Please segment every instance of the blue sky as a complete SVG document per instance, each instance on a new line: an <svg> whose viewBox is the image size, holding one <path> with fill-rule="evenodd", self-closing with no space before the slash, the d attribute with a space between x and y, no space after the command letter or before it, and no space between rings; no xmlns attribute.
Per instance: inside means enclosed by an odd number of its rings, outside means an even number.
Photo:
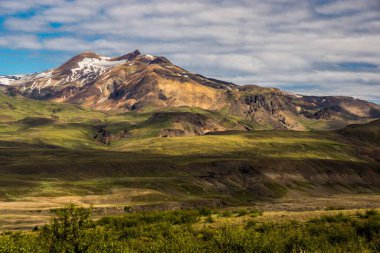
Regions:
<svg viewBox="0 0 380 253"><path fill-rule="evenodd" d="M275 87L304 94L327 95L345 95L380 102L380 1L374 0L204 0L183 1L155 0L109 0L105 1L87 0L0 0L0 74L11 74L37 72L58 66L72 56L83 51L93 51L110 56L124 54L138 48L144 53L167 56L174 63L191 71L241 84L255 84Z"/></svg>

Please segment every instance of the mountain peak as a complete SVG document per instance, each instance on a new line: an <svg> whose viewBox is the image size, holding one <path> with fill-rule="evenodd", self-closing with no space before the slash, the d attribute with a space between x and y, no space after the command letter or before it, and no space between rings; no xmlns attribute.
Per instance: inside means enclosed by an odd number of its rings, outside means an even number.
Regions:
<svg viewBox="0 0 380 253"><path fill-rule="evenodd" d="M139 49L137 49L132 52L134 54L141 55L141 51L140 53Z"/></svg>
<svg viewBox="0 0 380 253"><path fill-rule="evenodd" d="M86 58L99 59L101 59L101 55L91 51L85 51L71 58L57 69L64 70L68 70L74 68L75 68L78 66L78 62L79 62Z"/></svg>
<svg viewBox="0 0 380 253"><path fill-rule="evenodd" d="M141 53L137 48L135 51L134 49L134 51L124 55L117 57L112 58L112 60L118 61L122 60L126 60L129 61L133 60L142 54Z"/></svg>
<svg viewBox="0 0 380 253"><path fill-rule="evenodd" d="M96 53L97 52L89 51L85 51L83 52L82 52L76 56L74 57L82 56L80 57L89 58L99 58L102 56Z"/></svg>

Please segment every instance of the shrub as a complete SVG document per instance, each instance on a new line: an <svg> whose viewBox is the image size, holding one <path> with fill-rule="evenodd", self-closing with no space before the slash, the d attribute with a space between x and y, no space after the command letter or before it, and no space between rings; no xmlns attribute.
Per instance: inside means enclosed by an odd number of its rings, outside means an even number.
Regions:
<svg viewBox="0 0 380 253"><path fill-rule="evenodd" d="M89 218L91 211L82 207L78 207L73 204L69 204L66 208L62 209L53 210L57 217L53 218L50 225L46 225L42 227L41 234L41 238L46 244L50 252L85 252L89 246L84 243L86 235L86 229L91 227L92 223Z"/></svg>
<svg viewBox="0 0 380 253"><path fill-rule="evenodd" d="M132 207L128 206L124 206L123 210L124 210L125 213L130 213L132 211Z"/></svg>
<svg viewBox="0 0 380 253"><path fill-rule="evenodd" d="M255 227L256 226L256 222L254 220L251 220L247 221L247 222L245 226L246 229L250 229Z"/></svg>
<svg viewBox="0 0 380 253"><path fill-rule="evenodd" d="M207 217L205 221L207 223L214 223L214 221L215 221L211 215L207 216Z"/></svg>
<svg viewBox="0 0 380 253"><path fill-rule="evenodd" d="M263 211L261 210L256 209L252 209L248 211L250 212L249 213L252 218L259 217L257 216L261 216L263 215Z"/></svg>
<svg viewBox="0 0 380 253"><path fill-rule="evenodd" d="M242 226L229 225L224 228L207 226L191 226L204 217L199 210L192 210L128 213L119 217L105 217L98 221L94 222L90 220L90 210L72 204L63 209L55 210L56 217L52 219L51 223L34 232L24 233L15 233L5 232L0 235L0 252L35 252L39 253L52 252L176 252L336 252L380 252L380 216L378 212L370 210L363 214L352 217L341 214L333 216L325 216L306 222L298 222L294 221L282 223L265 222L257 223L252 218ZM206 218L206 222L214 222L210 213ZM249 215L259 215L258 211L249 210Z"/></svg>
<svg viewBox="0 0 380 253"><path fill-rule="evenodd" d="M240 209L238 210L237 210L233 213L236 213L238 217L245 216L249 214L249 212L245 209Z"/></svg>
<svg viewBox="0 0 380 253"><path fill-rule="evenodd" d="M335 206L327 206L325 209L325 211L341 210L345 210L344 209L343 207Z"/></svg>
<svg viewBox="0 0 380 253"><path fill-rule="evenodd" d="M199 215L204 216L208 216L212 214L212 211L210 209L204 208L200 208L199 210L198 208Z"/></svg>
<svg viewBox="0 0 380 253"><path fill-rule="evenodd" d="M231 217L232 216L232 212L230 211L225 211L221 213L218 215L221 217Z"/></svg>

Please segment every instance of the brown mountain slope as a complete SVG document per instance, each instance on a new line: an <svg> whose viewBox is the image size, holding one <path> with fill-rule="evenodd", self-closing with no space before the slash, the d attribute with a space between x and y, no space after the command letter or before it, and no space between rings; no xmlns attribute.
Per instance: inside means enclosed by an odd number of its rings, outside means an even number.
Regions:
<svg viewBox="0 0 380 253"><path fill-rule="evenodd" d="M100 110L114 110L123 111L146 110L183 106L194 107L228 113L252 122L264 128L291 129L302 130L306 129L302 122L316 120L339 121L348 123L380 117L380 106L368 102L347 97L319 97L294 95L274 88L265 88L253 85L240 86L230 83L205 77L185 70L173 64L166 58L142 54L138 50L122 56L110 58L91 52L86 52L74 57L59 67L39 74L27 75L11 82L7 92L13 94L18 93L28 98L75 104Z"/></svg>

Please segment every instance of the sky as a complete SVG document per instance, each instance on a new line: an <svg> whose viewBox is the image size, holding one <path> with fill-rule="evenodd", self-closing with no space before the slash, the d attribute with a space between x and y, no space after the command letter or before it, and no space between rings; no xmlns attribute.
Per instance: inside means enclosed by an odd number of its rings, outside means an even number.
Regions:
<svg viewBox="0 0 380 253"><path fill-rule="evenodd" d="M191 0L185 1L157 0L0 0L0 75L38 72L58 66L74 55L84 51L93 51L109 56L121 55L137 49L146 54L162 55L170 59L173 63L193 72L239 84L255 84L263 86L274 87L301 94L326 95L347 95L380 103L380 0Z"/></svg>

